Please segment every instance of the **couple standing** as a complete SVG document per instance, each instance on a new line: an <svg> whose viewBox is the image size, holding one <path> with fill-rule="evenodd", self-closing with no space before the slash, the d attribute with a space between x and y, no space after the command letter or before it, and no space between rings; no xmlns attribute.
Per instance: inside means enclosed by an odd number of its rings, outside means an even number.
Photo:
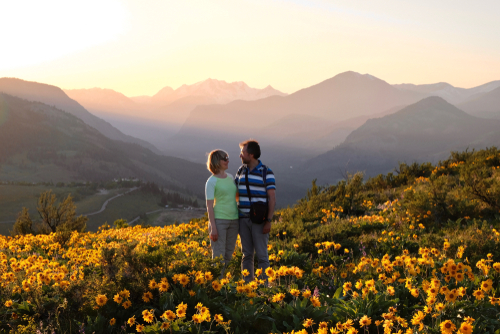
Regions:
<svg viewBox="0 0 500 334"><path fill-rule="evenodd" d="M212 251L212 258L223 256L224 268L230 261L234 251L238 233L240 236L243 256L241 265L242 271L247 269L250 274L244 278L248 282L254 280L254 253L257 257L259 269L262 269L261 279L266 279L265 271L269 266L269 260L267 247L275 205L275 180L273 172L259 160L261 153L258 141L248 140L239 144L241 150L240 157L243 164L238 170L235 177L226 172L229 162L228 153L222 150L215 150L210 152L207 163L207 167L213 175L206 182L206 201L209 220L209 234Z"/></svg>

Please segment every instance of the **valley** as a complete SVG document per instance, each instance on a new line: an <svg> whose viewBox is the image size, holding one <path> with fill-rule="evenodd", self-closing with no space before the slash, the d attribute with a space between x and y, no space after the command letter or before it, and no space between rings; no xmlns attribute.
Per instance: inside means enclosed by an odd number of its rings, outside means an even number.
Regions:
<svg viewBox="0 0 500 334"><path fill-rule="evenodd" d="M469 89L457 88L445 83L429 85L392 85L373 76L349 71L291 94L287 94L268 88L259 91L240 82L230 83L212 79L174 89L167 87L151 97L128 97L110 89L62 90L57 87L14 79L0 79L4 131L0 135L4 144L1 148L0 180L8 182L95 182L127 177L154 183L203 202L203 186L209 174L204 166L207 152L215 148L225 149L230 155L229 172L234 174L240 164L238 142L254 137L262 144L262 162L272 168L277 177L277 203L280 208L295 203L310 188L312 179L322 186L335 183L359 171L369 176L393 172L399 163L434 162L448 158L451 152L500 145L500 128L496 117L500 112L496 102L500 97L500 80ZM89 228L94 229L105 221L111 223L117 215L129 221L158 209L153 198L131 200L132 196L114 199L105 211L89 216ZM77 205L79 213L90 213L87 202L83 201ZM16 218L11 209L2 214L11 221ZM96 196L88 203L100 203Z"/></svg>

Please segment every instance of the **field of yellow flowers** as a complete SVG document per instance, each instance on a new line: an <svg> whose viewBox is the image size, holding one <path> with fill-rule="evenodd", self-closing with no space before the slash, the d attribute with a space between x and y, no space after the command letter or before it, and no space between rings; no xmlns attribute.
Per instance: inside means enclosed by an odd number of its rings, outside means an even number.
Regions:
<svg viewBox="0 0 500 334"><path fill-rule="evenodd" d="M187 224L153 227L111 228L105 225L96 233L73 232L69 240L61 239L58 234L0 237L0 333L341 333L345 334L368 333L500 333L500 241L498 209L469 191L459 168L467 168L472 162L466 162L428 168L424 166L398 186L373 188L374 179L362 183L354 176L343 183L322 190L315 186L293 207L277 212L268 245L271 267L265 271L269 279L264 281L261 270L257 270L255 280L247 284L242 278L250 273L240 270L241 252L238 246L232 261L221 278L221 261L211 259L206 219L194 220ZM491 171L484 178L483 191L497 192L498 170L481 165ZM455 179L464 189L446 190ZM458 217L457 205L466 216ZM500 165L499 155L494 160L490 163ZM435 192L436 184L444 195Z"/></svg>

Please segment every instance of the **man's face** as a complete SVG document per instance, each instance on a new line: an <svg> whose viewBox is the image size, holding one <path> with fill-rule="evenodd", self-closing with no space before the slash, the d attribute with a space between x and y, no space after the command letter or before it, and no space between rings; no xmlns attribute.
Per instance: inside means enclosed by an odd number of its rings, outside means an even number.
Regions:
<svg viewBox="0 0 500 334"><path fill-rule="evenodd" d="M251 159L252 156L247 152L247 147L245 144L245 146L241 148L240 157L243 164L247 164L250 163Z"/></svg>

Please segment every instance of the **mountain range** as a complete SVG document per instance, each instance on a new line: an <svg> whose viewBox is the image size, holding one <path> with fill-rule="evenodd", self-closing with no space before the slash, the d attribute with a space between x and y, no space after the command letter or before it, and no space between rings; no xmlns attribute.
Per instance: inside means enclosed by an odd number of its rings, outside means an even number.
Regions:
<svg viewBox="0 0 500 334"><path fill-rule="evenodd" d="M210 79L191 85L183 85L175 90L170 87L165 87L152 97L127 97L120 93L104 89L76 90L65 90L68 95L78 101L90 111L129 134L150 142L167 154L183 157L203 163L204 154L213 147L224 147L227 142L233 142L248 137L257 137L282 152L294 147L308 152L306 158L323 153L339 144L354 130L370 118L384 116L428 96L440 96L451 103L464 105L463 109L474 114L478 103L468 108L466 104L480 99L500 86L500 80L469 89L455 87L447 83L422 85L406 84L392 85L371 75L349 71L289 95L280 92L269 87L262 90L251 88L243 82L228 83L224 81ZM491 106L479 112L478 116L495 117L494 101ZM219 135L219 127L225 128L224 135ZM254 100L268 94L272 96ZM245 124L243 128L234 124Z"/></svg>
<svg viewBox="0 0 500 334"><path fill-rule="evenodd" d="M276 95L281 96L288 95L273 88L269 85L263 89L252 88L242 81L229 83L222 80L208 79L191 85L184 84L176 89L166 86L152 96L145 96L127 97L120 93L110 89L95 88L89 89L69 89L63 90L66 94L83 105L85 108L90 110L95 109L109 112L138 110L142 109L145 105L157 107L164 107L176 101L180 104L224 104L236 100L245 100L250 101Z"/></svg>
<svg viewBox="0 0 500 334"><path fill-rule="evenodd" d="M131 143L135 143L159 153L158 149L148 142L125 134L114 127L109 123L89 112L76 101L68 97L60 88L55 86L22 80L15 78L0 78L0 92L19 97L28 100L41 102L56 107L69 113L75 116L97 130L102 134L107 137L114 140L118 140Z"/></svg>
<svg viewBox="0 0 500 334"><path fill-rule="evenodd" d="M0 179L4 181L21 181L34 182L105 181L119 177L126 178L135 178L163 185L169 188L202 196L204 183L208 173L203 165L194 163L178 158L159 155L138 144L110 139L72 114L49 105L19 98L0 92L0 144Z"/></svg>
<svg viewBox="0 0 500 334"><path fill-rule="evenodd" d="M269 85L263 89L252 88L242 81L229 83L224 80L210 79L190 85L184 84L175 90L170 87L165 87L156 94L151 97L151 102L157 104L166 104L186 97L193 96L204 97L213 104L224 104L236 100L255 100L275 95L284 96L288 94L278 91ZM144 97L139 98L144 101Z"/></svg>
<svg viewBox="0 0 500 334"><path fill-rule="evenodd" d="M476 117L468 114L447 102L442 98L433 96L426 98L414 104L408 106L395 113L376 119L370 119L360 127L349 134L344 142L333 149L309 161L302 168L302 172L306 171L316 176L319 182L326 183L331 183L342 177L340 173L362 171L369 176L374 176L380 173L386 173L396 167L399 162L435 162L447 158L451 151L461 151L467 149L481 149L487 147L500 145L500 120L493 120Z"/></svg>
<svg viewBox="0 0 500 334"><path fill-rule="evenodd" d="M0 91L6 90L31 101L40 101L76 115L87 124L98 119L96 129L108 137L102 127L103 122L121 134L114 126L126 133L139 138L127 138L145 147L151 143L153 154L160 153L204 164L207 152L217 148L226 149L230 155L230 172L234 173L239 165L239 142L249 138L257 138L263 147L262 160L276 172L280 193L278 204L289 204L301 197L314 178L321 182L336 182L345 171L363 171L369 175L389 172L400 161L435 161L446 157L451 150L500 145L497 129L499 124L495 118L500 118L500 81L493 81L480 86L467 89L455 87L447 83L423 85L404 84L392 85L371 75L349 71L288 95L270 88L256 90L241 82L231 83L211 79L192 85L184 85L176 90L166 87L151 97L129 97L109 89L68 90L63 91L56 87L7 78L0 79ZM169 172L163 182L172 181ZM196 186L196 182L185 181L191 186ZM179 160L178 164L184 164L186 160Z"/></svg>
<svg viewBox="0 0 500 334"><path fill-rule="evenodd" d="M268 145L275 146L275 151L284 152L283 148L299 148L308 152L302 157L306 159L331 148L342 141L355 127L347 127L340 136L334 125L343 121L355 118L367 119L386 112L397 106L403 106L417 101L426 96L422 93L400 90L381 80L369 75L363 75L353 72L346 72L315 85L286 96L273 96L254 101L235 101L222 105L207 105L197 106L191 113L177 134L171 137L166 148L158 147L169 154L181 156L185 151L185 154L201 156L212 147L224 147L229 142L236 142L256 136ZM286 140L287 133L302 132L300 144L293 140L289 145ZM287 166L292 162L282 160L282 153L278 159ZM334 142L328 141L334 138Z"/></svg>
<svg viewBox="0 0 500 334"><path fill-rule="evenodd" d="M450 103L456 105L464 103L468 101L474 100L491 91L500 87L500 80L497 80L475 87L467 89L456 87L444 82L432 84L415 85L413 84L397 84L393 86L399 89L427 94L428 95L437 96L441 97Z"/></svg>
<svg viewBox="0 0 500 334"><path fill-rule="evenodd" d="M268 86L263 89L250 88L245 82L235 82L229 83L222 80L208 79L191 85L185 84L175 90L168 86L163 88L153 96L128 97L114 90L97 88L63 90L67 95L78 102L92 113L111 123L124 132L147 141L158 147L165 145L169 138L179 130L195 106L213 104L222 104L237 100L245 100L250 101L275 95L284 96L288 95Z"/></svg>
<svg viewBox="0 0 500 334"><path fill-rule="evenodd" d="M500 87L481 95L476 98L460 104L458 106L463 110L473 115L486 118L491 118L500 119Z"/></svg>
<svg viewBox="0 0 500 334"><path fill-rule="evenodd" d="M442 147L434 144L434 149L422 153L411 149L411 155L406 155L404 149L396 148L389 149L390 144L383 135L371 136L366 143L355 136L370 130L364 126L374 119L388 121L386 117L430 96L438 96L473 115L493 118L500 114L496 102L500 97L500 81L493 81L480 86L467 89L455 87L447 83L423 85L406 84L392 85L371 75L348 71L286 96L278 94L257 100L243 99L225 103L219 103L209 95L217 90L206 87L218 87L207 80L205 89L193 84L192 91L203 91L205 95L193 95L181 98L147 115L157 119L155 132L151 127L148 132L157 147L167 154L202 163L206 158L206 153L215 148L227 149L231 157L237 157L239 153L238 142L250 138L258 138L263 148L263 160L281 176L287 194L294 194L289 198L299 198L310 181L310 177L297 183L296 173L310 166L322 181L331 181L339 175L337 170L348 163L349 168L358 169L370 173L386 172L395 166L399 160L444 157L452 149L464 147L464 143L454 146L444 139ZM154 100L168 102L169 98L181 96L188 86L176 92L167 86L147 101L154 105ZM347 161L331 152L352 151ZM364 155L372 157L374 163L358 158ZM134 102L144 105L145 99L131 98ZM400 146L410 145L412 141L407 142L401 139ZM430 124L419 124L423 130L422 135ZM130 129L132 133L142 138L146 137ZM375 145L368 150L367 144ZM374 149L380 145L382 150ZM461 122L462 129L467 127ZM176 123L176 129L171 126Z"/></svg>

